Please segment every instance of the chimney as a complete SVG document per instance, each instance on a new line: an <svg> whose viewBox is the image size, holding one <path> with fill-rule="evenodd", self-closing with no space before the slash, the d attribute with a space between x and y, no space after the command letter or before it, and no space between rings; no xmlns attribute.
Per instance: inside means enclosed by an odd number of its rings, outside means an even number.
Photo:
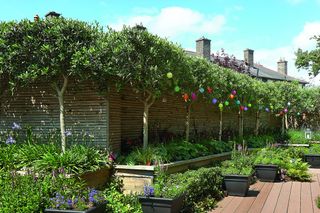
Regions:
<svg viewBox="0 0 320 213"><path fill-rule="evenodd" d="M196 40L196 51L197 55L198 55L209 60L210 60L211 50L211 45L210 42L212 41L204 37L199 38L201 39Z"/></svg>
<svg viewBox="0 0 320 213"><path fill-rule="evenodd" d="M248 49L248 48L244 50L244 60L246 64L252 67L254 66L254 50Z"/></svg>
<svg viewBox="0 0 320 213"><path fill-rule="evenodd" d="M46 18L50 18L57 17L57 18L62 14L57 13L53 11L49 12L45 15Z"/></svg>
<svg viewBox="0 0 320 213"><path fill-rule="evenodd" d="M287 75L288 70L287 69L287 61L283 59L279 58L281 59L277 62L278 68L278 72L283 74L286 75Z"/></svg>

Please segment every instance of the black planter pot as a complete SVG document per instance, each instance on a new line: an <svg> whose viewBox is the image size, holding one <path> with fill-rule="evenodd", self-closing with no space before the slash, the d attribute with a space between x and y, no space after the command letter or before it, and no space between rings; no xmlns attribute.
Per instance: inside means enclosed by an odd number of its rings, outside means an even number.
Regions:
<svg viewBox="0 0 320 213"><path fill-rule="evenodd" d="M309 165L310 163L310 167L315 168L320 168L320 154L305 154L304 157L305 160Z"/></svg>
<svg viewBox="0 0 320 213"><path fill-rule="evenodd" d="M139 203L140 201L142 207L142 211L145 213L179 213L183 206L184 195L173 199L168 198L152 197L145 197L139 196Z"/></svg>
<svg viewBox="0 0 320 213"><path fill-rule="evenodd" d="M225 175L224 177L224 181L225 185L228 195L235 196L246 196L250 185L251 176L239 175Z"/></svg>
<svg viewBox="0 0 320 213"><path fill-rule="evenodd" d="M279 169L277 165L270 165L258 164L260 165L255 165L255 170L257 178L261 181L269 182L273 182L277 180L278 180L278 171Z"/></svg>
<svg viewBox="0 0 320 213"><path fill-rule="evenodd" d="M103 204L100 204L94 207L90 208L86 210L81 211L79 210L69 210L53 209L45 209L45 212L48 213L105 213L106 211L106 203L101 203Z"/></svg>

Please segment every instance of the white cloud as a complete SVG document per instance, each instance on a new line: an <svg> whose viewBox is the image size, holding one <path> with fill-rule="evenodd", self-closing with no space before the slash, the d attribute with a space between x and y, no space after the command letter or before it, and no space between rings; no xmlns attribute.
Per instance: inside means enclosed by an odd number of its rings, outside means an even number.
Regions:
<svg viewBox="0 0 320 213"><path fill-rule="evenodd" d="M277 71L277 62L281 57L288 61L288 74L292 76L307 80L316 85L320 85L320 76L313 79L309 79L308 71L304 70L297 70L294 63L296 58L295 53L299 47L305 50L308 49L308 50L316 48L316 43L314 40L310 40L311 37L315 35L320 35L320 22L309 22L304 25L303 30L299 34L293 38L291 43L287 46L271 49L255 49L255 61L260 63L266 67L270 68Z"/></svg>
<svg viewBox="0 0 320 213"><path fill-rule="evenodd" d="M212 15L208 16L201 13L197 11L192 10L188 8L178 7L168 7L160 10L152 15L139 15L120 19L114 24L109 25L113 28L120 29L124 25L128 25L132 26L141 23L148 28L148 30L159 35L159 36L172 38L180 35L186 33L192 33L203 34L207 35L221 32L226 22L225 16L221 15Z"/></svg>

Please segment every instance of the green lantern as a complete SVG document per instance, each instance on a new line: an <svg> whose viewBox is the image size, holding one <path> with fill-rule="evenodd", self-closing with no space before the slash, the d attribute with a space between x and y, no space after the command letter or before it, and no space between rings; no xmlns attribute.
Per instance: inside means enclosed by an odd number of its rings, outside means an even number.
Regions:
<svg viewBox="0 0 320 213"><path fill-rule="evenodd" d="M229 105L229 101L225 101L224 105L225 103L225 106L227 106Z"/></svg>

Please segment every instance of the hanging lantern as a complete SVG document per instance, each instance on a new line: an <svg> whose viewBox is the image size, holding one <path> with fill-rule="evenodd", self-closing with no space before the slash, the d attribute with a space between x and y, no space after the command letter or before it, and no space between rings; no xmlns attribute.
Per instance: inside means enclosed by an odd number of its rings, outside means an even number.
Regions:
<svg viewBox="0 0 320 213"><path fill-rule="evenodd" d="M250 102L248 105L249 108L253 106L252 105Z"/></svg>
<svg viewBox="0 0 320 213"><path fill-rule="evenodd" d="M240 110L243 111L244 110L244 106L240 106Z"/></svg>
<svg viewBox="0 0 320 213"><path fill-rule="evenodd" d="M200 93L204 93L204 88L201 88L199 89Z"/></svg>
<svg viewBox="0 0 320 213"><path fill-rule="evenodd" d="M220 102L218 106L221 110L223 108L223 104L221 103Z"/></svg>
<svg viewBox="0 0 320 213"><path fill-rule="evenodd" d="M244 111L247 111L248 109L248 107L246 105L244 108Z"/></svg>
<svg viewBox="0 0 320 213"><path fill-rule="evenodd" d="M280 114L282 116L284 114L283 111L280 111L279 115Z"/></svg>
<svg viewBox="0 0 320 213"><path fill-rule="evenodd" d="M187 102L189 98L188 94L186 93L182 96L185 102Z"/></svg>
<svg viewBox="0 0 320 213"><path fill-rule="evenodd" d="M232 94L230 94L229 97L230 99L234 99L234 95Z"/></svg>
<svg viewBox="0 0 320 213"><path fill-rule="evenodd" d="M212 101L213 104L216 104L218 100L215 98L213 98Z"/></svg>
<svg viewBox="0 0 320 213"><path fill-rule="evenodd" d="M175 92L179 92L180 91L180 87L179 86L175 86L174 90Z"/></svg>
<svg viewBox="0 0 320 213"><path fill-rule="evenodd" d="M274 108L273 105L270 105L270 109L272 110Z"/></svg>
<svg viewBox="0 0 320 213"><path fill-rule="evenodd" d="M298 117L300 114L300 112L297 112Z"/></svg>
<svg viewBox="0 0 320 213"><path fill-rule="evenodd" d="M208 93L211 94L213 90L212 88L208 86L207 89Z"/></svg>
<svg viewBox="0 0 320 213"><path fill-rule="evenodd" d="M197 98L196 94L193 92L192 91L191 96L192 100L196 100Z"/></svg>
<svg viewBox="0 0 320 213"><path fill-rule="evenodd" d="M229 104L228 100L227 102L226 100L224 104L226 105L224 106L226 106L230 105Z"/></svg>
<svg viewBox="0 0 320 213"><path fill-rule="evenodd" d="M170 72L167 73L167 78L171 79L173 76L174 75Z"/></svg>
<svg viewBox="0 0 320 213"><path fill-rule="evenodd" d="M291 102L289 102L288 101L287 106L290 106L291 104Z"/></svg>
<svg viewBox="0 0 320 213"><path fill-rule="evenodd" d="M265 109L266 112L269 112L270 110L267 106Z"/></svg>
<svg viewBox="0 0 320 213"><path fill-rule="evenodd" d="M236 95L237 94L236 90L232 90L231 94Z"/></svg>
<svg viewBox="0 0 320 213"><path fill-rule="evenodd" d="M240 100L236 100L236 104L239 105L240 105Z"/></svg>
<svg viewBox="0 0 320 213"><path fill-rule="evenodd" d="M288 111L288 109L286 107L283 111L285 112L283 113L287 113Z"/></svg>

